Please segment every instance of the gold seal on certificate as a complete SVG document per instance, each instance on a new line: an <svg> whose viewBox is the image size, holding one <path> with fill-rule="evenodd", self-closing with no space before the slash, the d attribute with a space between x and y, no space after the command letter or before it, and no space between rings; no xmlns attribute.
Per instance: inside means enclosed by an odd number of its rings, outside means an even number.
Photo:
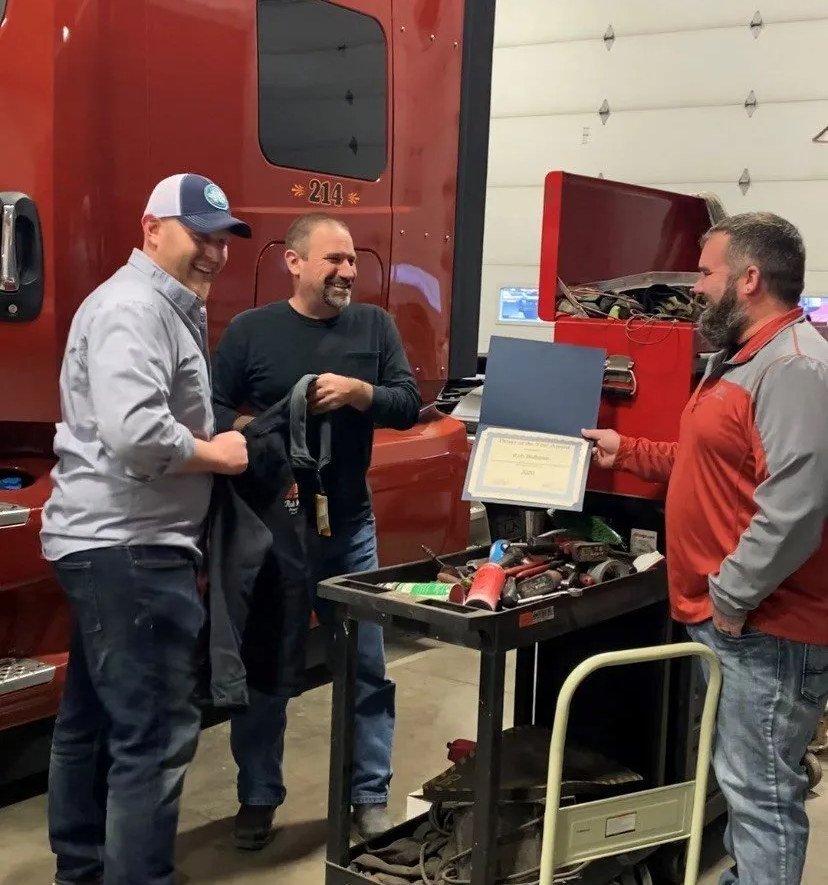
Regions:
<svg viewBox="0 0 828 885"><path fill-rule="evenodd" d="M483 501L521 504L527 506L555 507L580 510L583 499L590 444L582 438L516 430L499 427L486 427L480 431L471 459L467 491L471 498Z"/></svg>

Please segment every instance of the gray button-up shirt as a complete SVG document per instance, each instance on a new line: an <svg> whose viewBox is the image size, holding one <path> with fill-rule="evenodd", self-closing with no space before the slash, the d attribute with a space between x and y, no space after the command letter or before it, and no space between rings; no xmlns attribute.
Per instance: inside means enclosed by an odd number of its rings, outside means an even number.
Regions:
<svg viewBox="0 0 828 885"><path fill-rule="evenodd" d="M214 433L205 309L201 299L162 270L143 253L135 249L127 263L83 301L71 325L60 377L62 422L57 425L54 446L58 461L52 472L53 491L43 510L41 538L44 556L50 561L85 549L134 544L177 545L196 551L212 491L212 475L180 473L178 469L194 452L194 436L209 439Z"/></svg>

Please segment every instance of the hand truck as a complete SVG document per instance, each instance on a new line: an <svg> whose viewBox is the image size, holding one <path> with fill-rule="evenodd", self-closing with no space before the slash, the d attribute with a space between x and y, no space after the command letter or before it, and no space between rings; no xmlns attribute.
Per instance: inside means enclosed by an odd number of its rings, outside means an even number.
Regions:
<svg viewBox="0 0 828 885"><path fill-rule="evenodd" d="M697 885L708 778L717 711L722 681L721 669L715 654L703 644L689 642L599 654L585 660L572 671L564 683L558 696L550 749L539 885L550 885L569 868L595 860L687 840L684 885ZM702 716L695 779L667 786L560 808L563 757L571 704L575 691L588 676L601 668L679 658L697 656L706 661L710 672Z"/></svg>

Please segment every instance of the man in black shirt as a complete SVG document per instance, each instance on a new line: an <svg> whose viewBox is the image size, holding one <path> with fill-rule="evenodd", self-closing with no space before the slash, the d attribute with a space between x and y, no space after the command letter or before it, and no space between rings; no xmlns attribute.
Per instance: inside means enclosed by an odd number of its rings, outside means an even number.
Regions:
<svg viewBox="0 0 828 885"><path fill-rule="evenodd" d="M320 562L311 564L319 578L377 568L376 532L366 477L371 458L374 425L403 429L415 425L422 402L398 332L389 314L376 306L350 302L356 275L356 256L349 230L343 222L318 212L297 218L287 231L285 259L293 281L292 298L243 312L230 323L217 348L214 361L214 404L218 429L240 429L252 418L238 414L243 405L257 415L282 399L304 374L319 375L307 393L312 413L332 412L332 461L322 472L331 534L321 538ZM390 828L387 804L395 710L395 684L386 677L382 627L364 622L359 626L354 767L352 798L355 826L366 839ZM235 823L235 837L239 847L260 848L270 840L274 810L285 800L282 767L287 701L251 690L251 706L231 722L231 747L239 769L238 788L240 807ZM319 620L330 637L330 612L321 599L315 603Z"/></svg>

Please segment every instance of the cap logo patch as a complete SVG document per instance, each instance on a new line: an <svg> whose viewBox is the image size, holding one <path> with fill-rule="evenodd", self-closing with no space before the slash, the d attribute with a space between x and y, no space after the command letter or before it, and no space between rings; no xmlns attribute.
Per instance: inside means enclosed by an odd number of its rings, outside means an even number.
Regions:
<svg viewBox="0 0 828 885"><path fill-rule="evenodd" d="M211 183L204 188L204 197L209 204L218 210L225 211L229 210L229 202L223 191L216 185Z"/></svg>

